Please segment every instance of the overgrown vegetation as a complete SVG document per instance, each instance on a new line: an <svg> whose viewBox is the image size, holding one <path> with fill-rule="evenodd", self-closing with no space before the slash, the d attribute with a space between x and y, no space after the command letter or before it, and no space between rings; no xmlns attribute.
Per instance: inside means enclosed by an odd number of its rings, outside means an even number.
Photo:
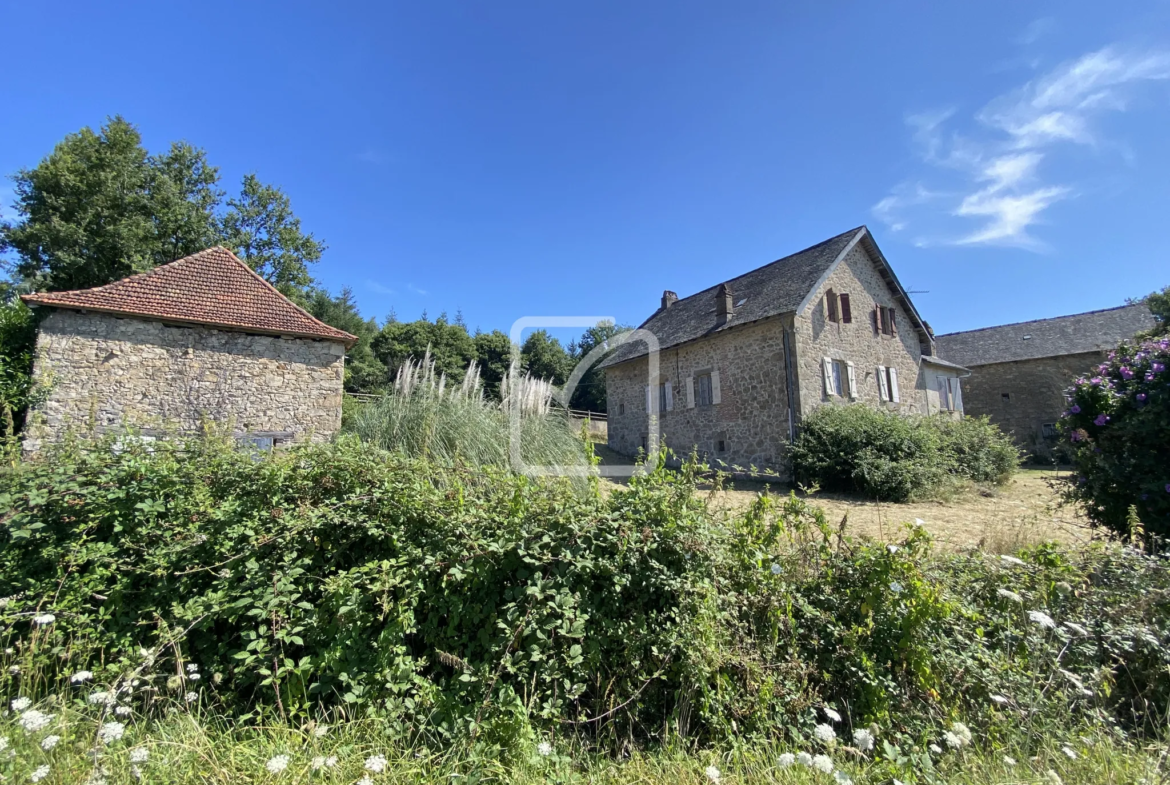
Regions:
<svg viewBox="0 0 1170 785"><path fill-rule="evenodd" d="M450 381L427 352L420 361L405 360L396 374L392 391L376 400L352 406L344 418L344 429L359 436L366 443L410 457L423 458L446 467L457 465L511 467L512 415L517 414L520 457L528 466L577 467L582 473L588 465L585 447L564 409L552 406L552 384L523 374L514 365L501 381L498 401L486 396L474 361L458 382Z"/></svg>
<svg viewBox="0 0 1170 785"><path fill-rule="evenodd" d="M872 498L894 501L936 497L965 482L998 486L1008 480L1019 465L1019 452L1007 436L985 418L966 417L960 420L938 417L913 417L864 406L822 406L806 416L792 450L793 465L797 481L826 490L856 493Z"/></svg>
<svg viewBox="0 0 1170 785"><path fill-rule="evenodd" d="M430 747L478 745L506 762L543 739L571 736L603 753L679 743L693 750L775 744L847 758L843 745L866 748L865 730L879 740L861 756L876 776L910 780L969 743L1036 750L1089 728L1118 740L1163 733L1170 691L1170 563L1126 546L1102 543L1076 551L1047 545L1006 558L934 554L925 530L910 526L896 545L853 540L832 530L820 511L797 498L764 496L740 515L715 516L695 491L696 465L674 472L659 468L608 494L582 493L563 480L535 480L491 468L475 471L402 457L349 439L267 455L248 454L216 441L140 444L125 440L98 450L69 446L3 475L0 505L8 510L0 551L0 687L8 700L68 695L80 671L132 713L189 699L233 718L290 724L370 718L386 743Z"/></svg>
<svg viewBox="0 0 1170 785"><path fill-rule="evenodd" d="M1093 523L1126 536L1145 533L1164 541L1170 537L1170 338L1163 337L1132 345L1124 344L1089 376L1077 379L1069 393L1070 404L1059 424L1076 472L1066 489L1067 500L1081 503Z"/></svg>

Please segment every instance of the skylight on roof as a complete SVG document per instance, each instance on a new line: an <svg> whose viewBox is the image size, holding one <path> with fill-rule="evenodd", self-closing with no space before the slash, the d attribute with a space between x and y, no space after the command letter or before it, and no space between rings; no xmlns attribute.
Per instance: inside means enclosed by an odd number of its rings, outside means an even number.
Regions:
<svg viewBox="0 0 1170 785"><path fill-rule="evenodd" d="M747 298L742 298L736 303L736 307L739 307L745 304Z"/></svg>

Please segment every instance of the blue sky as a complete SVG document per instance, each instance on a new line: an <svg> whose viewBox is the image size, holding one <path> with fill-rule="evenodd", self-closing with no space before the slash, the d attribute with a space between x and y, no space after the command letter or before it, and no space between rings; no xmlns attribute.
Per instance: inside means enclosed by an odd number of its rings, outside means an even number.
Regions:
<svg viewBox="0 0 1170 785"><path fill-rule="evenodd" d="M247 171L286 190L305 225L330 246L316 273L331 289L351 285L365 315L407 318L461 310L470 327L505 329L523 315L608 315L636 324L656 308L663 288L687 295L864 222L938 333L1106 307L1170 284L1166 227L1170 184L1170 4L1065 2L893 3L660 2L164 3L0 2L6 69L0 84L0 173L35 165L62 136L118 112L138 125L152 151L180 138L206 149L231 189ZM6 216L12 195L5 181L0 194Z"/></svg>

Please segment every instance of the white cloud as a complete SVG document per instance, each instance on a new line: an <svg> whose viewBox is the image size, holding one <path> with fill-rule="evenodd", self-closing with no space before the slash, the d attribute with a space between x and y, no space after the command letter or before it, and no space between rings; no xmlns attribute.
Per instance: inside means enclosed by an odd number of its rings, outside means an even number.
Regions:
<svg viewBox="0 0 1170 785"><path fill-rule="evenodd" d="M407 289L413 293L419 295L427 295L428 291L415 286L412 284L408 284Z"/></svg>
<svg viewBox="0 0 1170 785"><path fill-rule="evenodd" d="M396 294L395 290L376 281L368 279L365 282L366 288L377 293L387 295L392 295Z"/></svg>
<svg viewBox="0 0 1170 785"><path fill-rule="evenodd" d="M1041 214L1053 204L1070 196L1076 189L1067 182L1074 173L1063 170L1059 182L1045 182L1041 165L1050 171L1057 166L1047 153L1058 151L1060 145L1100 146L1101 137L1093 122L1103 113L1127 111L1131 94L1141 82L1170 79L1170 54L1155 52L1125 52L1110 46L1068 62L993 100L977 111L963 134L947 127L961 122L953 108L908 115L906 121L921 160L932 167L936 178L958 179L960 184L943 192L924 185L922 177L898 185L872 207L874 215L896 232L910 227L912 213L917 221L927 214L936 226L943 215L982 222L975 230L949 231L945 237L919 236L915 242L927 245L942 243L965 245L1001 244L1043 251L1046 244L1029 234L1029 228L1041 222ZM948 205L942 212L936 202Z"/></svg>

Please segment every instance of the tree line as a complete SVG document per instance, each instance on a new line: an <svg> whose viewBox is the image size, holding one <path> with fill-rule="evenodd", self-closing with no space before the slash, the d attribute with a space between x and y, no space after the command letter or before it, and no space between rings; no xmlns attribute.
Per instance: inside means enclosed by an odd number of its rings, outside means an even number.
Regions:
<svg viewBox="0 0 1170 785"><path fill-rule="evenodd" d="M517 348L501 330L470 332L460 316L400 322L393 313L382 323L362 316L349 287L331 294L311 273L328 248L323 241L303 229L286 193L250 173L244 176L236 193L229 195L205 151L180 140L161 153L148 152L136 127L117 115L96 130L87 127L65 137L37 166L14 173L16 220L0 218L0 260L8 279L0 283L0 406L11 421L0 428L8 434L20 426L20 412L37 401L31 374L37 319L16 296L23 292L80 289L105 284L219 244L229 249L285 295L325 323L353 334L359 339L347 355L346 391L374 393L388 388L400 363L429 351L439 370L459 382L471 361L479 364L487 395L498 395L499 384L515 355L528 373L563 384L580 358L624 329L611 323L600 323L566 346L544 331L534 332ZM592 368L575 388L572 407L605 412L604 376Z"/></svg>

